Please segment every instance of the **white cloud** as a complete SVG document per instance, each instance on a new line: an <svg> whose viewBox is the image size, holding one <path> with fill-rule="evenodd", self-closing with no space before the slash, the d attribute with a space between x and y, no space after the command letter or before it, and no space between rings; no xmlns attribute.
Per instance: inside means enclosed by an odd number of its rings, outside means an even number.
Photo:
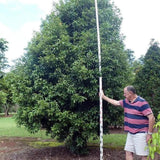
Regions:
<svg viewBox="0 0 160 160"><path fill-rule="evenodd" d="M6 58L7 56L9 61L11 60L9 59L13 57L12 48L12 43L16 42L15 41L15 38L16 36L14 32L12 32L12 30L6 26L1 23L0 24L0 38L3 38L10 43L8 43L9 50L4 54L6 54ZM11 53L10 51L11 49Z"/></svg>
<svg viewBox="0 0 160 160"><path fill-rule="evenodd" d="M24 53L24 48L26 48L28 44L28 43L31 39L33 36L33 31L39 31L40 21L36 21L38 22L32 22L24 24L20 30L15 32L13 32L9 30L8 34L5 36L7 41L9 41L9 49L7 53L6 51L6 57L8 57L8 60L11 65L14 63L12 61L16 59L21 57Z"/></svg>
<svg viewBox="0 0 160 160"><path fill-rule="evenodd" d="M50 13L53 7L53 3L56 3L60 0L47 0L47 4L46 1L46 0L45 1L37 0L19 0L19 2L26 4L32 4L36 5L43 11L45 15Z"/></svg>
<svg viewBox="0 0 160 160"><path fill-rule="evenodd" d="M0 0L0 3L4 3L2 4L6 3L6 0Z"/></svg>
<svg viewBox="0 0 160 160"><path fill-rule="evenodd" d="M11 29L0 22L0 36L6 39L6 38L10 36L11 32Z"/></svg>
<svg viewBox="0 0 160 160"><path fill-rule="evenodd" d="M34 31L39 31L40 27L41 21L37 21L33 22L29 22L24 24L20 30L21 35L21 37L23 32L23 38L27 41L29 41L32 37L33 30Z"/></svg>

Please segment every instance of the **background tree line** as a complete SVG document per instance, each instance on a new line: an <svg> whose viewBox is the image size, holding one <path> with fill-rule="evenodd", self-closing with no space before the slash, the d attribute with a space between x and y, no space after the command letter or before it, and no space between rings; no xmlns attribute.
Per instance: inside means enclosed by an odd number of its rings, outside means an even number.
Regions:
<svg viewBox="0 0 160 160"><path fill-rule="evenodd" d="M0 93L1 105L7 112L9 108L15 104L19 106L16 116L17 123L26 127L30 132L34 133L41 129L46 129L46 133L51 135L52 139L56 137L59 141L64 141L67 147L73 152L79 154L83 154L87 152L87 143L89 136L99 136L99 110L98 81L99 73L98 69L97 40L94 0L65 0L54 6L54 11L42 21L40 32L35 32L32 39L29 43L24 56L17 60L11 71L3 76L0 80L0 85L1 89ZM124 38L120 33L120 28L122 20L119 9L112 4L109 0L103 0L99 2L99 13L102 56L102 64L103 88L106 94L115 99L123 99L123 89L126 85L133 84L137 87L137 93L146 99L150 104L156 116L160 107L159 95L160 63L160 50L158 42L152 40L149 48L145 56L135 61L133 50L125 49ZM107 133L109 125L122 125L123 121L123 109L111 106L104 101L104 133ZM3 58L0 61L0 67L2 74L7 62L4 56L4 52L7 51L7 42L1 38L0 45L0 53Z"/></svg>

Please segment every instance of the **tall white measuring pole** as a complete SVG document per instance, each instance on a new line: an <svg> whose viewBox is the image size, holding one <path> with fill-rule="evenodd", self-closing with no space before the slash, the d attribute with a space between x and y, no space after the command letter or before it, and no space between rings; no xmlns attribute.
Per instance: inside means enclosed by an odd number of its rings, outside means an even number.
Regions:
<svg viewBox="0 0 160 160"><path fill-rule="evenodd" d="M99 80L99 92L103 91L102 90L102 80L101 65L101 48L100 43L101 45L100 41L100 37L99 24L98 11L98 7L97 0L95 0L95 4L96 16L97 32L98 47L98 51L99 65L99 71L100 75ZM103 108L102 101L102 97L101 95L99 99L100 105L100 160L103 160Z"/></svg>

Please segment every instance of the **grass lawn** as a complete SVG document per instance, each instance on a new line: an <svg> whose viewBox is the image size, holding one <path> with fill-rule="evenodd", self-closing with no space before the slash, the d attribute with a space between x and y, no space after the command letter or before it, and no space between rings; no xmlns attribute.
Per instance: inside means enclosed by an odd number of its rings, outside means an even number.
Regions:
<svg viewBox="0 0 160 160"><path fill-rule="evenodd" d="M106 148L121 149L123 149L125 144L126 138L127 135L125 134L105 134L107 135L103 135L103 146ZM94 140L90 139L89 142L89 144L87 145L92 146L98 146L100 141L98 140L100 139Z"/></svg>
<svg viewBox="0 0 160 160"><path fill-rule="evenodd" d="M24 127L17 127L17 125L16 125L14 117L9 117L3 118L5 117L0 117L0 137L4 136L7 137L38 137L44 139L49 139L50 137L45 135L45 131L44 130L37 132L39 133L32 134L27 131Z"/></svg>
<svg viewBox="0 0 160 160"><path fill-rule="evenodd" d="M42 130L37 133L33 134L29 133L24 127L17 127L14 117L9 117L3 118L5 117L0 117L0 137L28 137L37 138L46 139L50 139L50 136L46 136L45 134L45 130ZM103 138L104 147L111 148L120 149L124 147L125 142L126 138L126 134L107 134L109 135L104 135ZM90 137L88 145L91 146L99 146L99 139L95 140L94 140L91 138ZM43 145L47 145L45 144L40 143L42 142L37 142L37 146L38 144L38 143L43 146ZM58 145L63 145L63 143L59 143L57 142ZM43 143L47 143L49 142L45 142Z"/></svg>

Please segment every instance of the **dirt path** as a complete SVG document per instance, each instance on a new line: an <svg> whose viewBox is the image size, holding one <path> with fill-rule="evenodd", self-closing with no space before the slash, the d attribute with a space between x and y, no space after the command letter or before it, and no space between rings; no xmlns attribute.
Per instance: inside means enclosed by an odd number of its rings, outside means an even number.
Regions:
<svg viewBox="0 0 160 160"><path fill-rule="evenodd" d="M35 138L0 138L0 160L99 160L99 147L93 147L89 148L89 155L81 157L73 155L74 154L69 153L67 149L66 148L62 146L58 147L53 147L35 148L30 146L29 143L32 142L39 140ZM105 147L104 152L104 160L125 160L125 152L121 149L117 150L113 149L106 149ZM137 157L135 157L135 160L141 160ZM160 159L156 159L159 160L160 160Z"/></svg>

